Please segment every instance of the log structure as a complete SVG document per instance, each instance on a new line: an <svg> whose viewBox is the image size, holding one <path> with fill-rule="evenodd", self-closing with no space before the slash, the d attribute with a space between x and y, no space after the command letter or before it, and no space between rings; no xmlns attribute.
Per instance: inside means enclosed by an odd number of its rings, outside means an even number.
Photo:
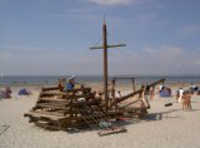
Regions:
<svg viewBox="0 0 200 148"><path fill-rule="evenodd" d="M143 105L144 104L143 99L139 98L135 100L131 98L136 95L141 95L139 94L145 90L141 89L137 90L125 96L121 96L120 98L115 98L109 105L107 111L107 106L105 100L94 91L90 88L82 86L79 88L77 88L71 91L66 92L60 91L58 87L46 88L42 88L41 92L35 106L27 113L23 116L29 117L29 121L40 127L51 130L66 130L70 128L76 128L91 127L91 125L96 125L98 128L100 122L103 121L109 122L111 120L129 116L136 118L140 118L144 117L147 113L147 107ZM165 79L154 82L148 86L153 87L158 84L164 81ZM120 103L128 99L132 99L129 104L125 106ZM139 107L127 107L131 104L139 103L138 102L142 103Z"/></svg>
<svg viewBox="0 0 200 148"><path fill-rule="evenodd" d="M47 88L42 88L41 92L35 106L27 113L23 115L29 118L29 122L31 122L38 126L46 129L55 130L66 130L72 128L76 128L91 127L91 125L95 125L101 128L103 127L99 125L104 125L112 120L116 120L122 117L130 116L135 118L139 118L144 117L147 113L147 108L141 94L146 90L143 88L137 90L135 84L135 78L131 78L132 83L133 87L133 92L124 96L116 97L115 85L115 81L119 78L114 78L112 82L111 97L109 96L108 83L108 69L107 48L111 48L122 47L126 46L125 44L113 45L107 45L107 33L106 24L104 21L103 28L103 46L93 47L89 49L103 49L104 57L104 92L100 94L98 94L90 88L82 86L66 92L58 86ZM115 132L127 131L126 130L111 127L109 132L98 133L101 135L106 135ZM125 107L123 103L124 101L132 98L137 95L139 95L139 98L135 100L131 99L129 104ZM158 84L165 81L162 79L151 84L147 87L153 87ZM132 106L134 104L140 102L140 105L136 107ZM128 79L124 78L120 77L122 79ZM102 94L105 96L103 98Z"/></svg>

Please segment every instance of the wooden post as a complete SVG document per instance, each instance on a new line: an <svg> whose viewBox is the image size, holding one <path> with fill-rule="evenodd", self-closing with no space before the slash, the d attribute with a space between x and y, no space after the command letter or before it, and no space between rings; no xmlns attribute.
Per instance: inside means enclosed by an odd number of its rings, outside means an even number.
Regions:
<svg viewBox="0 0 200 148"><path fill-rule="evenodd" d="M105 101L106 111L108 111L109 105L108 89L108 59L107 50L108 48L123 47L127 45L123 44L113 45L108 45L107 42L107 27L104 19L103 28L103 46L99 46L89 48L91 49L103 49L103 63L104 67L103 69L104 75L103 73L104 79L104 97Z"/></svg>
<svg viewBox="0 0 200 148"><path fill-rule="evenodd" d="M104 21L103 28L103 46L104 50L103 55L104 53L104 60L103 58L104 64L104 98L106 102L106 111L108 111L108 105L109 101L108 94L108 68L107 53L107 30L105 22Z"/></svg>
<svg viewBox="0 0 200 148"><path fill-rule="evenodd" d="M135 79L133 77L132 80L133 92L137 91L136 90Z"/></svg>
<svg viewBox="0 0 200 148"><path fill-rule="evenodd" d="M114 102L115 96L115 79L113 79L112 82L112 96Z"/></svg>

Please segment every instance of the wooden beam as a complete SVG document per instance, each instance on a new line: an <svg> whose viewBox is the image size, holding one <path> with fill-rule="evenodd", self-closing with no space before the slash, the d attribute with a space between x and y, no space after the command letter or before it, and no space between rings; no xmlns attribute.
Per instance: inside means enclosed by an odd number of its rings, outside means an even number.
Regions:
<svg viewBox="0 0 200 148"><path fill-rule="evenodd" d="M118 80L130 80L135 79L135 77L125 76L115 76L117 77L113 77L113 79Z"/></svg>
<svg viewBox="0 0 200 148"><path fill-rule="evenodd" d="M125 96L119 97L121 98L116 98L116 100L109 106L111 107L123 101L128 99L129 98L141 93L142 92L145 90L142 88L132 93L130 93ZM161 80L156 81L146 86L146 87L149 86L147 87L152 87L160 83L162 83L166 80L165 79L161 79Z"/></svg>
<svg viewBox="0 0 200 148"><path fill-rule="evenodd" d="M117 44L115 45L107 45L107 48L115 48L122 47L126 47L126 44ZM92 47L88 48L92 50L99 49L103 49L103 46L94 46Z"/></svg>
<svg viewBox="0 0 200 148"><path fill-rule="evenodd" d="M107 30L105 22L103 25L103 49L104 49L103 53L104 57L103 55L104 61L103 59L104 65L104 93L105 91L104 96L104 98L106 102L106 111L108 111L108 105L109 101L108 94L108 63L107 59L108 61L107 54Z"/></svg>

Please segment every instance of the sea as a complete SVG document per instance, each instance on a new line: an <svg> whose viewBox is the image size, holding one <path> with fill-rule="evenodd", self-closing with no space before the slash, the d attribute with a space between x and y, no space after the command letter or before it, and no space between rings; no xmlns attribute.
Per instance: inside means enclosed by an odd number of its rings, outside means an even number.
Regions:
<svg viewBox="0 0 200 148"><path fill-rule="evenodd" d="M66 79L70 77L71 76L46 76L42 75L44 76L0 76L0 84L1 86L8 85L51 85L56 84L59 79L65 77ZM200 83L200 76L140 76L130 75L122 76L120 75L119 77L126 77L130 78L134 77L136 81L137 84L143 84L150 83L157 80L164 78L166 79L166 83L175 83L179 82L184 83ZM83 76L79 75L81 76L76 76L76 81L80 83L102 83L103 81L103 77L101 76L93 76L95 75L89 76L90 75L84 76L86 75ZM124 83L127 83L132 82L127 79L123 80L119 80ZM108 78L110 81L113 77L117 77L119 76L112 76Z"/></svg>

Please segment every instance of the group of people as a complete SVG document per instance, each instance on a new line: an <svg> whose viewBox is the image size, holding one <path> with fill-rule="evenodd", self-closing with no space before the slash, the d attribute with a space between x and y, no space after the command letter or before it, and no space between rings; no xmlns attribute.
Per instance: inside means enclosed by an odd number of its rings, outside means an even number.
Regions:
<svg viewBox="0 0 200 148"><path fill-rule="evenodd" d="M179 88L177 91L176 98L177 102L181 103L183 98L184 98L184 95L189 94L191 95L194 94L194 93L199 91L199 87L193 84L191 84L191 87L187 90L182 89L184 88Z"/></svg>
<svg viewBox="0 0 200 148"><path fill-rule="evenodd" d="M75 86L75 76L73 76L71 77L66 80L66 78L63 78L59 80L59 82L58 87L59 87L61 91L69 91L73 90L73 89ZM12 92L11 88L7 86L8 87L6 87L1 90L0 91L0 99L10 99L11 97ZM27 90L29 89L23 88L18 91L18 95L22 96L23 95L31 95L31 91Z"/></svg>
<svg viewBox="0 0 200 148"><path fill-rule="evenodd" d="M1 89L0 92L0 99L11 99L12 98L12 94L13 92L9 86L6 87ZM23 88L19 90L18 93L19 96L27 95L31 95L31 91L30 91L25 88Z"/></svg>
<svg viewBox="0 0 200 148"><path fill-rule="evenodd" d="M189 107L191 107L191 103L190 98L191 100L191 94L193 94L193 92L198 91L198 87L196 85L192 85L188 91L184 91L184 89L183 88L179 88L177 91L176 96L177 103L178 102L183 104L183 108L189 105ZM75 76L71 76L71 77L67 79L65 78L60 79L58 83L58 86L60 90L66 92L71 91L74 89L75 85ZM150 108L150 104L149 104L148 100L153 100L154 94L155 96L155 87L148 87L148 84L145 88L143 85L144 93L143 95L142 95L144 99L144 102L146 102L146 106L149 108ZM159 92L161 97L170 97L172 92L171 93L171 89L162 85L160 85L159 88ZM6 87L5 90L0 91L0 99L3 98L11 98L12 89L11 91L10 87ZM30 95L31 93L24 88L25 89L21 89L18 93L20 95Z"/></svg>
<svg viewBox="0 0 200 148"><path fill-rule="evenodd" d="M183 111L184 110L190 110L192 109L191 102L191 97L193 93L198 91L198 87L195 85L193 85L187 90L182 89L184 88L180 88L177 90L176 97L177 102L182 104ZM159 88L159 92L161 97L171 97L172 93L171 89L162 85L160 85ZM151 91L155 89L148 89L150 88L146 89L146 93L145 94L147 95L144 95L145 100L153 100L151 99L154 95L155 94ZM145 97L145 96L149 96L150 97Z"/></svg>
<svg viewBox="0 0 200 148"><path fill-rule="evenodd" d="M191 97L193 93L189 90L183 90L183 88L181 88L177 91L176 98L177 102L182 103L182 109L185 110L191 110L192 109L191 102Z"/></svg>
<svg viewBox="0 0 200 148"><path fill-rule="evenodd" d="M60 79L58 85L58 86L61 91L65 91L65 92L73 90L75 86L75 79L76 77L75 76L71 76L71 77L67 79L65 78Z"/></svg>

